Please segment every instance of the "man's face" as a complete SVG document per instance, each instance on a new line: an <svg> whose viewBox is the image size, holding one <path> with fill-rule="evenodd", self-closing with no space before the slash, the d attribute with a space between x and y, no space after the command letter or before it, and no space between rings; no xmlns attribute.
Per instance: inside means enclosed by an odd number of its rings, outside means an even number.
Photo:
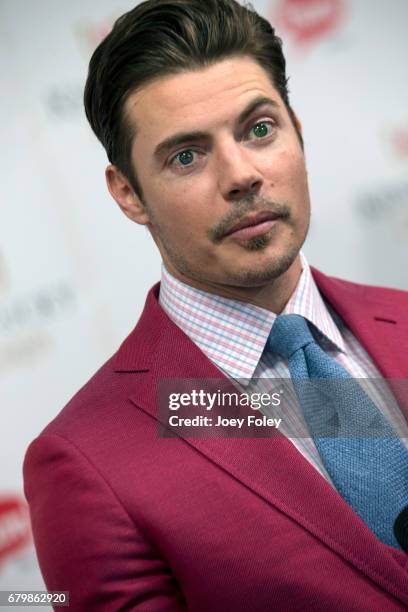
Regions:
<svg viewBox="0 0 408 612"><path fill-rule="evenodd" d="M297 135L284 104L266 72L252 59L244 57L223 60L210 67L161 78L131 95L126 104L127 115L136 128L132 151L132 158L143 193L149 227L168 269L179 278L202 287L261 287L286 272L295 261L308 230L310 207L305 160Z"/></svg>

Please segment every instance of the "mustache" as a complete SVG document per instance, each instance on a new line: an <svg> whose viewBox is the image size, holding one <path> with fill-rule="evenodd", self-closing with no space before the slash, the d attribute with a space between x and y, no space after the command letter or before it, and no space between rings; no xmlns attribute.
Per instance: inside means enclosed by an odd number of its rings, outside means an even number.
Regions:
<svg viewBox="0 0 408 612"><path fill-rule="evenodd" d="M225 217L209 230L209 237L214 244L220 243L225 234L250 213L262 212L269 211L282 218L290 218L290 207L285 203L280 203L258 196L248 198L244 198L235 203L233 208Z"/></svg>

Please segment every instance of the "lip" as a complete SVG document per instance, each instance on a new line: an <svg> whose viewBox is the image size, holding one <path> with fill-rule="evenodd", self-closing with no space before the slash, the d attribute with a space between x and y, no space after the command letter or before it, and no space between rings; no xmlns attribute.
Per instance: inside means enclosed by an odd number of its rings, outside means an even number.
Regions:
<svg viewBox="0 0 408 612"><path fill-rule="evenodd" d="M229 230L224 236L234 237L244 239L249 239L258 235L260 235L268 231L280 217L276 214L269 211L263 212L247 216Z"/></svg>

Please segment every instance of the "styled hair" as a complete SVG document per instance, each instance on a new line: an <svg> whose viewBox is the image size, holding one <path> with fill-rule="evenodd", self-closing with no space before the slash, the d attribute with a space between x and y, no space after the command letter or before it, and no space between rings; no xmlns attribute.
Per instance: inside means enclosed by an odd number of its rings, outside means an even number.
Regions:
<svg viewBox="0 0 408 612"><path fill-rule="evenodd" d="M116 166L129 181L137 194L142 197L141 189L131 159L131 148L134 135L134 129L124 111L125 102L131 94L155 79L187 71L208 67L221 60L232 57L247 56L255 60L269 75L272 83L279 93L288 111L302 146L303 142L294 114L290 106L288 93L285 58L282 51L282 42L268 21L256 13L251 5L243 6L234 0L147 0L117 19L112 30L92 54L84 94L84 101L86 116L94 132L106 150L109 161Z"/></svg>

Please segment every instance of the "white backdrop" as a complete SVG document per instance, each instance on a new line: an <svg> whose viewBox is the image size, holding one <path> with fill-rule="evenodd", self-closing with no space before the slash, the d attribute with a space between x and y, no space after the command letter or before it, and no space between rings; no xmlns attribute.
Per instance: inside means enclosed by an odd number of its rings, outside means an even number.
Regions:
<svg viewBox="0 0 408 612"><path fill-rule="evenodd" d="M3 81L0 102L1 147L0 250L0 461L0 589L40 588L42 584L29 535L29 526L22 493L21 463L27 444L63 406L71 396L112 353L134 325L141 310L147 290L159 277L160 259L146 231L126 220L108 194L104 181L105 153L87 125L82 107L82 94L90 55L116 18L136 2L111 0L35 0L1 0L0 5L0 72ZM312 229L305 250L310 262L327 273L362 282L408 288L408 38L408 3L404 0L261 0L253 2L258 11L269 17L283 39L288 66L292 104L303 124L313 209Z"/></svg>

